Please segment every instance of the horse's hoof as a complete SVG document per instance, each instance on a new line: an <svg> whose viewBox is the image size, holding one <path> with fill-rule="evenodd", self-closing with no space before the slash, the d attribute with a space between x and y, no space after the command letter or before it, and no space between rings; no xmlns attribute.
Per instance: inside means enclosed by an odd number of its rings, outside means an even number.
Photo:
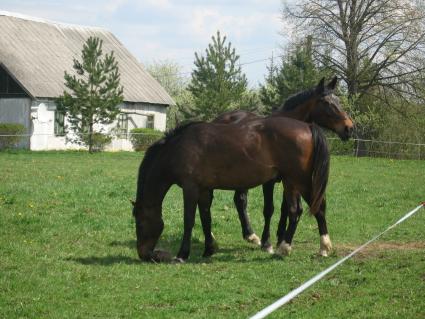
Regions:
<svg viewBox="0 0 425 319"><path fill-rule="evenodd" d="M332 249L332 244L331 242L328 234L327 234L320 236L320 246L319 255L325 257L327 257L329 253Z"/></svg>
<svg viewBox="0 0 425 319"><path fill-rule="evenodd" d="M263 247L261 249L266 252L270 254L274 254L274 250L272 246L273 245L269 245L265 246L261 246Z"/></svg>
<svg viewBox="0 0 425 319"><path fill-rule="evenodd" d="M218 248L218 245L217 244L213 244L213 246L209 247L204 250L203 257L207 257L206 258L210 257L217 252Z"/></svg>
<svg viewBox="0 0 425 319"><path fill-rule="evenodd" d="M319 250L319 255L323 257L328 257L328 251L326 250Z"/></svg>
<svg viewBox="0 0 425 319"><path fill-rule="evenodd" d="M276 253L277 255L284 256L289 256L291 253L292 249L291 245L283 241L277 248Z"/></svg>
<svg viewBox="0 0 425 319"><path fill-rule="evenodd" d="M177 264L181 264L185 263L185 260L182 258L176 257L172 259L172 263Z"/></svg>
<svg viewBox="0 0 425 319"><path fill-rule="evenodd" d="M259 237L254 233L250 235L246 237L245 236L245 240L250 243L260 246L261 245L261 241Z"/></svg>
<svg viewBox="0 0 425 319"><path fill-rule="evenodd" d="M204 251L203 255L201 256L204 258L210 258L214 253L215 252L209 251Z"/></svg>

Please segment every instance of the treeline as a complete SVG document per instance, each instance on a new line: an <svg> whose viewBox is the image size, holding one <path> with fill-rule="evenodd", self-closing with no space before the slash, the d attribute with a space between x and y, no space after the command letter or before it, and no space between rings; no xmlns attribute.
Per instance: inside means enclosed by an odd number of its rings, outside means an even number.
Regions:
<svg viewBox="0 0 425 319"><path fill-rule="evenodd" d="M155 63L147 66L152 75L158 79L176 101L176 106L169 108L168 126L172 127L183 120L192 119L211 120L219 114L234 109L245 109L261 114L269 114L272 109L282 104L290 95L313 86L323 77L337 76L341 79L338 92L344 107L356 121L356 138L363 140L375 140L417 143L425 143L425 8L422 2L411 0L367 0L363 1L349 0L321 0L317 1L300 1L283 7L283 19L292 24L296 35L278 56L271 56L264 82L255 89L249 89L240 65L240 57L229 41L218 32L212 37L211 42L203 54L195 53L194 68L190 78L182 77L179 65L171 61ZM359 141L352 148L358 155L407 154L413 151L400 144L391 144L392 150L370 150L371 143ZM400 145L395 150L394 145Z"/></svg>

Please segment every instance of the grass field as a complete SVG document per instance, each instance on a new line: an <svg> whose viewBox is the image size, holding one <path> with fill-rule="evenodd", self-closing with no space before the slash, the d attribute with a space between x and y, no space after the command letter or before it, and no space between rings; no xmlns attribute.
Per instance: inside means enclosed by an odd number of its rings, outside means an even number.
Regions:
<svg viewBox="0 0 425 319"><path fill-rule="evenodd" d="M0 153L0 318L246 318L271 303L379 232L425 200L425 161L396 161L384 159L332 157L330 184L328 188L328 227L336 251L328 258L316 257L319 246L319 237L315 220L306 214L302 217L294 240L292 256L282 259L274 258L243 241L236 212L233 207L231 192L216 191L213 207L213 231L220 245L219 253L208 259L202 259L203 237L198 216L193 236L191 257L185 265L140 263L135 249L135 232L129 199L134 199L137 168L143 155L134 153L107 153L91 155L77 152L38 152ZM391 231L370 248L346 263L293 301L273 314L269 318L425 318L425 209ZM174 187L168 194L163 205L165 228L159 246L177 253L182 233L182 197L180 189ZM261 234L262 220L262 198L260 189L250 190L249 209L255 231ZM282 186L275 190L275 207L280 207ZM273 243L278 219L276 212L272 220Z"/></svg>

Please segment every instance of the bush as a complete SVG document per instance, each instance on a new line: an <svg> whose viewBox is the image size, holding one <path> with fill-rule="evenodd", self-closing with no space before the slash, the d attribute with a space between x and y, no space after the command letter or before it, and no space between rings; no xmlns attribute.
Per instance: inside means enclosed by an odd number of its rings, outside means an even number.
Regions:
<svg viewBox="0 0 425 319"><path fill-rule="evenodd" d="M130 131L131 135L130 139L133 145L134 150L137 151L143 151L145 150L152 144L156 141L163 137L163 133L160 131L148 128L135 128Z"/></svg>
<svg viewBox="0 0 425 319"><path fill-rule="evenodd" d="M345 141L340 140L337 136L333 136L330 138L328 138L328 142L329 148L331 155L353 155L355 146L355 141L352 139Z"/></svg>
<svg viewBox="0 0 425 319"><path fill-rule="evenodd" d="M17 135L21 135L25 133L25 129L24 125L15 123L2 123L4 124L0 124L0 135L11 135L9 136L0 136L0 149L5 149L15 147L20 143L23 138L23 136L15 136Z"/></svg>
<svg viewBox="0 0 425 319"><path fill-rule="evenodd" d="M94 152L98 152L103 151L107 144L111 143L112 138L110 135L99 133L93 133L92 136L92 151ZM89 146L89 136L90 135L86 134L82 136L82 142L87 146Z"/></svg>

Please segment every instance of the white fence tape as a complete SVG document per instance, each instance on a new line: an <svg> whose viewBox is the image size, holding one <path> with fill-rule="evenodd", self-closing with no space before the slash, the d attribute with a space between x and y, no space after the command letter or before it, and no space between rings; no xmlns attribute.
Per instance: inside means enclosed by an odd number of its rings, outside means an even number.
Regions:
<svg viewBox="0 0 425 319"><path fill-rule="evenodd" d="M356 254L364 248L371 243L376 240L388 231L404 221L413 215L423 207L425 207L425 201L421 205L409 212L392 225L382 232L374 237L370 240L340 260L312 278L297 288L293 290L275 302L254 315L249 319L259 319L264 318L294 298L302 292L311 286L337 267Z"/></svg>

